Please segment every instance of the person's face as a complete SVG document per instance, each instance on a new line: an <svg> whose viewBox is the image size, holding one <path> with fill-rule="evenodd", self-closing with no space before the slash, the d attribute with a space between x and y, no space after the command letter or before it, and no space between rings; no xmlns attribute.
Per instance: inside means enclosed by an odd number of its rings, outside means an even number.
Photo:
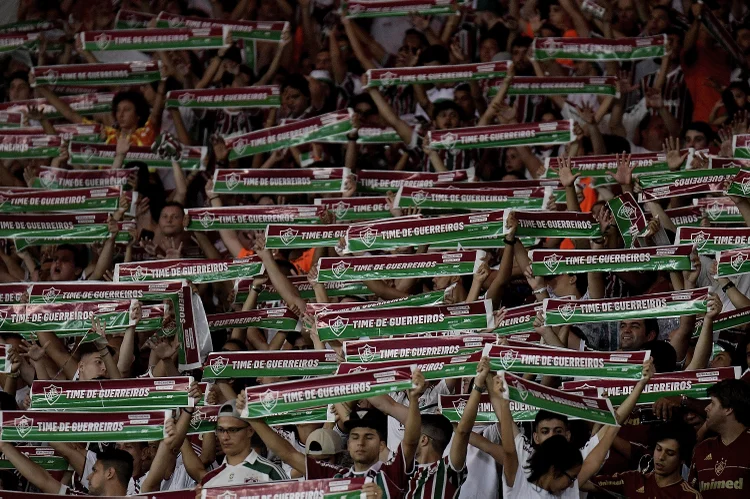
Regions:
<svg viewBox="0 0 750 499"><path fill-rule="evenodd" d="M454 102L461 107L464 112L466 116L474 116L475 110L474 101L469 92L463 90L459 90L454 93Z"/></svg>
<svg viewBox="0 0 750 499"><path fill-rule="evenodd" d="M100 356L96 353L90 353L83 356L79 362L79 378L83 381L93 380L99 378L106 377L107 373L106 367Z"/></svg>
<svg viewBox="0 0 750 499"><path fill-rule="evenodd" d="M669 135L669 133L663 120L659 115L653 115L650 120L649 125L643 133L641 138L643 147L649 150L656 151L662 149L664 141Z"/></svg>
<svg viewBox="0 0 750 499"><path fill-rule="evenodd" d="M156 97L156 93L153 88L150 84L145 84L140 86L140 90L142 94L146 100L149 104L149 105L153 105Z"/></svg>
<svg viewBox="0 0 750 499"><path fill-rule="evenodd" d="M164 235L171 237L180 234L184 228L183 222L184 214L183 210L176 206L167 206L162 209L159 219L159 228Z"/></svg>
<svg viewBox="0 0 750 499"><path fill-rule="evenodd" d="M511 50L511 55L512 61L514 66L518 68L527 68L530 64L528 57L528 47L513 47Z"/></svg>
<svg viewBox="0 0 750 499"><path fill-rule="evenodd" d="M397 52L396 67L409 67L412 65L410 63L412 59L416 57L419 51L419 48L406 45L402 45Z"/></svg>
<svg viewBox="0 0 750 499"><path fill-rule="evenodd" d="M669 27L670 23L669 17L667 13L662 9L655 9L651 11L651 16L647 24L647 33L650 35L656 35L662 33Z"/></svg>
<svg viewBox="0 0 750 499"><path fill-rule="evenodd" d="M577 466L558 474L553 470L551 470L547 473L553 473L545 488L549 492L554 495L560 495L566 490L573 486L576 478L581 469L581 466Z"/></svg>
<svg viewBox="0 0 750 499"><path fill-rule="evenodd" d="M75 256L72 250L62 249L55 252L50 270L50 280L55 281L64 281L75 280L81 274L82 269L76 267L75 262Z"/></svg>
<svg viewBox="0 0 750 499"><path fill-rule="evenodd" d="M223 452L228 456L234 456L247 450L253 433L253 431L249 424L237 418L224 416L219 418L216 429L217 438Z"/></svg>
<svg viewBox="0 0 750 499"><path fill-rule="evenodd" d="M668 476L679 471L682 465L679 452L679 443L673 439L666 439L656 443L653 457L654 465L654 470L657 475Z"/></svg>
<svg viewBox="0 0 750 499"><path fill-rule="evenodd" d="M158 449L159 442L157 441L147 442L145 449L144 450L142 462L142 469L149 470Z"/></svg>
<svg viewBox="0 0 750 499"><path fill-rule="evenodd" d="M315 69L319 70L332 71L332 66L330 54L328 51L320 51L316 56L315 65Z"/></svg>
<svg viewBox="0 0 750 499"><path fill-rule="evenodd" d="M283 105L292 116L297 116L303 113L309 105L309 99L305 96L297 89L290 87L286 87L282 96Z"/></svg>
<svg viewBox="0 0 750 499"><path fill-rule="evenodd" d="M549 9L549 22L556 27L562 29L566 29L566 15L564 9L558 5L551 5Z"/></svg>
<svg viewBox="0 0 750 499"><path fill-rule="evenodd" d="M92 471L88 477L89 485L88 489L91 495L96 496L101 496L105 495L105 484L107 479L107 475L115 473L111 467L106 471L101 460L97 460L93 466Z"/></svg>
<svg viewBox="0 0 750 499"><path fill-rule="evenodd" d="M31 99L31 90L29 84L25 81L21 79L17 78L10 82L9 90L8 92L9 100L13 102Z"/></svg>
<svg viewBox="0 0 750 499"><path fill-rule="evenodd" d="M621 350L636 350L649 340L644 320L633 320L631 321L620 321L620 346Z"/></svg>
<svg viewBox="0 0 750 499"><path fill-rule="evenodd" d="M709 368L729 367L732 363L730 354L724 351L720 352L712 358L709 364Z"/></svg>
<svg viewBox="0 0 750 499"><path fill-rule="evenodd" d="M685 147L699 149L704 149L708 147L708 141L704 133L694 130L687 130L685 137Z"/></svg>
<svg viewBox="0 0 750 499"><path fill-rule="evenodd" d="M404 37L403 43L403 47L404 46L408 48L410 53L415 54L418 52L421 47L421 42L420 37L414 34L409 34Z"/></svg>
<svg viewBox="0 0 750 499"><path fill-rule="evenodd" d="M550 122L557 121L557 120L556 116L552 113L544 113L541 117L541 121L544 122Z"/></svg>
<svg viewBox="0 0 750 499"><path fill-rule="evenodd" d="M727 418L727 409L725 409L717 398L712 396L709 403L706 407L706 419L705 424L708 430L717 431Z"/></svg>
<svg viewBox="0 0 750 499"><path fill-rule="evenodd" d="M453 109L446 109L439 112L435 120L436 128L440 130L450 129L457 128L460 120L458 113Z"/></svg>
<svg viewBox="0 0 750 499"><path fill-rule="evenodd" d="M534 444L539 445L549 438L555 435L563 435L569 442L570 438L570 433L563 421L555 419L541 421L537 426L536 430L533 434Z"/></svg>
<svg viewBox="0 0 750 499"><path fill-rule="evenodd" d="M374 429L366 428L353 428L349 435L348 446L349 453L356 464L367 465L377 462L381 451L384 445L378 434Z"/></svg>
<svg viewBox="0 0 750 499"><path fill-rule="evenodd" d="M116 110L116 114L115 118L121 129L132 130L137 128L139 116L136 113L136 107L132 102L124 100L119 103Z"/></svg>
<svg viewBox="0 0 750 499"><path fill-rule="evenodd" d="M580 76L586 76L590 75L592 71L592 67L590 62L586 61L574 61L574 69L575 75Z"/></svg>
<svg viewBox="0 0 750 499"><path fill-rule="evenodd" d="M368 103L364 102L359 102L354 108L354 112L359 116L361 124L365 124L375 126L377 126L379 120L379 116L377 111Z"/></svg>
<svg viewBox="0 0 750 499"><path fill-rule="evenodd" d="M679 62L681 54L682 48L682 39L677 35L673 34L669 34L667 37L667 49L669 52L669 56L672 61Z"/></svg>
<svg viewBox="0 0 750 499"><path fill-rule="evenodd" d="M497 41L493 38L488 38L483 40L480 46L479 54L480 62L484 63L491 62L493 57L499 52L499 47Z"/></svg>
<svg viewBox="0 0 750 499"><path fill-rule="evenodd" d="M741 50L744 52L750 48L750 29L739 29L737 33L737 43Z"/></svg>
<svg viewBox="0 0 750 499"><path fill-rule="evenodd" d="M505 165L506 171L511 172L519 172L524 169L524 164L516 148L507 148L506 151L506 158Z"/></svg>
<svg viewBox="0 0 750 499"><path fill-rule="evenodd" d="M125 442L123 443L119 443L116 445L117 449L123 450L129 453L133 458L134 470L139 471L142 463L143 453L143 446L138 442Z"/></svg>
<svg viewBox="0 0 750 499"><path fill-rule="evenodd" d="M744 91L738 88L732 88L731 91L736 104L739 107L744 107L747 103L747 96Z"/></svg>
<svg viewBox="0 0 750 499"><path fill-rule="evenodd" d="M636 19L636 11L633 0L618 0L617 5L616 13L619 20L623 23L635 23Z"/></svg>
<svg viewBox="0 0 750 499"><path fill-rule="evenodd" d="M247 73L242 72L238 72L232 81L231 88L242 88L250 86L251 82L250 77Z"/></svg>

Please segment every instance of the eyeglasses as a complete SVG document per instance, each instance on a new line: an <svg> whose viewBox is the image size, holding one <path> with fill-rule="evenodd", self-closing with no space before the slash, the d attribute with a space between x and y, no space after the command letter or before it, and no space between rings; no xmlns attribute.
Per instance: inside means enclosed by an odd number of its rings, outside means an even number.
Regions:
<svg viewBox="0 0 750 499"><path fill-rule="evenodd" d="M217 427L215 431L217 435L225 434L234 435L247 428L249 426L245 426L241 427L235 427L225 428Z"/></svg>
<svg viewBox="0 0 750 499"><path fill-rule="evenodd" d="M574 485L572 484L576 481L577 477L576 478L572 477L567 472L563 471L562 473L570 480L570 485Z"/></svg>

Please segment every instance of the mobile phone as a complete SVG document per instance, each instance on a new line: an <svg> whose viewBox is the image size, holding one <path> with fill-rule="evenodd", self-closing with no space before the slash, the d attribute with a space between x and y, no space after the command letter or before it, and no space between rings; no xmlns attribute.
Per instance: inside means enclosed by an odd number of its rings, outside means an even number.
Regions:
<svg viewBox="0 0 750 499"><path fill-rule="evenodd" d="M141 231L140 236L140 240L149 239L149 240L153 240L155 236L154 232L149 230L143 230Z"/></svg>

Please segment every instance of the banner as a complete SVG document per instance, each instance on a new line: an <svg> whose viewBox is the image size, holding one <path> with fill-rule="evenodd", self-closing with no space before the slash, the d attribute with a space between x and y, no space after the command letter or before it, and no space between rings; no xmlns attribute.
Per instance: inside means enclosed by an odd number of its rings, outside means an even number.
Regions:
<svg viewBox="0 0 750 499"><path fill-rule="evenodd" d="M0 283L0 304L20 304L24 294L28 293L30 288L30 283Z"/></svg>
<svg viewBox="0 0 750 499"><path fill-rule="evenodd" d="M30 283L28 293L30 303L55 303L108 300L138 300L142 302L157 302L161 303L172 295L179 294L184 284L184 281L166 281L135 283L117 283L102 281L75 281L73 282L50 282Z"/></svg>
<svg viewBox="0 0 750 499"><path fill-rule="evenodd" d="M207 379L223 379L252 378L264 376L275 377L290 377L332 375L336 370L338 365L336 353L332 350L294 350L272 351L229 352L212 352L208 354L202 376Z"/></svg>
<svg viewBox="0 0 750 499"><path fill-rule="evenodd" d="M114 93L93 93L84 95L62 96L59 97L62 101L70 106L74 111L82 116L88 116L105 113L111 113L111 106ZM56 108L48 103L45 98L38 98L29 100L0 103L0 110L4 111L8 110L16 112L27 112L30 106L41 110L45 117L52 119L61 118L62 116Z"/></svg>
<svg viewBox="0 0 750 499"><path fill-rule="evenodd" d="M652 404L662 397L678 397L683 395L695 399L704 399L709 398L706 392L709 387L713 386L714 382L706 383L697 383L692 380L683 380L663 378L650 380L637 400L637 404ZM622 404L630 394L638 382L633 380L592 380L577 390L568 390L593 396L606 397L615 406Z"/></svg>
<svg viewBox="0 0 750 499"><path fill-rule="evenodd" d="M166 108L207 109L222 109L271 108L280 107L280 90L277 85L270 86L257 86L241 88L203 89L173 90L168 92L166 96Z"/></svg>
<svg viewBox="0 0 750 499"><path fill-rule="evenodd" d="M197 284L235 279L245 277L255 277L264 273L264 267L259 257L254 256L243 258L237 258L230 260L182 259L134 262L130 263L119 263L115 265L114 282L135 282L159 280L180 279L185 279Z"/></svg>
<svg viewBox="0 0 750 499"><path fill-rule="evenodd" d="M547 238L545 237L580 239L593 239L601 237L599 224L590 213L549 211L532 212L528 211L514 211L517 223L516 237L522 237ZM503 234L507 234L510 230L507 223L510 212L506 211L503 217Z"/></svg>
<svg viewBox="0 0 750 499"><path fill-rule="evenodd" d="M230 151L229 158L231 160L295 146L317 141L319 139L347 132L352 129L351 117L353 112L345 109L302 120L296 120L290 123L245 133L236 134L225 137L225 144Z"/></svg>
<svg viewBox="0 0 750 499"><path fill-rule="evenodd" d="M588 351L580 352L571 350L551 348L518 347L490 344L485 346L481 355L490 358L490 368L494 371L510 371L517 373L558 376L567 376L601 378L628 379L638 380L642 378L643 365L650 357L650 351L628 352L606 352Z"/></svg>
<svg viewBox="0 0 750 499"><path fill-rule="evenodd" d="M447 242L501 235L503 227L503 211L490 211L464 215L451 215L405 221L388 221L354 225L349 228L346 235L346 252L358 252L378 250L386 250L423 245L428 245L434 242Z"/></svg>
<svg viewBox="0 0 750 499"><path fill-rule="evenodd" d="M498 373L503 376L507 388L502 394L505 399L530 405L530 406L571 417L608 425L618 425L611 401L603 398L580 396L545 386L524 379L507 372Z"/></svg>
<svg viewBox="0 0 750 499"><path fill-rule="evenodd" d="M329 193L340 193L344 191L344 182L351 173L348 168L305 168L303 169L216 169L213 176L214 188L214 193L221 194L302 194Z"/></svg>
<svg viewBox="0 0 750 499"><path fill-rule="evenodd" d="M750 248L743 248L733 249L716 252L716 258L718 271L714 278L735 276L750 273Z"/></svg>
<svg viewBox="0 0 750 499"><path fill-rule="evenodd" d="M743 197L750 197L750 169L741 169L736 175L725 192L728 195Z"/></svg>
<svg viewBox="0 0 750 499"><path fill-rule="evenodd" d="M388 17L402 17L412 15L415 11L424 16L445 15L455 15L458 10L465 2L458 0L348 0L342 4L341 11L346 18L353 19Z"/></svg>
<svg viewBox="0 0 750 499"><path fill-rule="evenodd" d="M432 66L370 69L365 72L366 83L364 88L373 88L419 84L460 83L470 81L476 81L497 78L504 78L512 62L508 61Z"/></svg>
<svg viewBox="0 0 750 499"><path fill-rule="evenodd" d="M534 332L534 322L538 311L541 310L541 305L537 303L531 303L533 304L523 305L506 309L505 316L495 327L492 331L492 335L506 336L519 333Z"/></svg>
<svg viewBox="0 0 750 499"><path fill-rule="evenodd" d="M93 213L84 215L64 214L40 214L32 215L16 214L0 215L0 239L8 239L13 240L17 251L22 251L29 247L51 244L69 243L74 244L89 244L107 240L110 236L108 221L109 213ZM117 222L120 229L114 242L122 244L126 243L131 239L128 230L135 227L135 221Z"/></svg>
<svg viewBox="0 0 750 499"><path fill-rule="evenodd" d="M90 413L59 412L0 411L0 441L11 442L104 442L153 441L162 440L166 436L164 431L167 418L171 418L171 411L146 411L135 413L120 413L112 412Z"/></svg>
<svg viewBox="0 0 750 499"><path fill-rule="evenodd" d="M24 48L30 48L38 38L38 33L13 33L11 34L0 34L0 55Z"/></svg>
<svg viewBox="0 0 750 499"><path fill-rule="evenodd" d="M305 249L321 247L328 247L333 248L337 246L340 239L345 237L350 224L316 225L276 225L270 224L266 226L265 235L266 242L265 247L269 249Z"/></svg>
<svg viewBox="0 0 750 499"><path fill-rule="evenodd" d="M59 22L55 21L39 19L29 20L10 23L0 25L0 34L26 33L33 33L50 30L59 29L61 26Z"/></svg>
<svg viewBox="0 0 750 499"><path fill-rule="evenodd" d="M97 188L41 191L37 190L30 190L19 193L10 194L6 193L0 195L0 213L36 213L62 211L113 212L119 208L120 189L113 187L106 188Z"/></svg>
<svg viewBox="0 0 750 499"><path fill-rule="evenodd" d="M467 182L473 179L475 174L474 168L436 173L428 172L414 172L383 170L363 170L357 173L357 192L385 194L390 191L395 193L402 187L426 188L437 187L439 183ZM469 182L469 186L474 185Z"/></svg>
<svg viewBox="0 0 750 499"><path fill-rule="evenodd" d="M81 64L75 64L32 67L29 77L32 87L43 85L56 86L60 85L73 86L86 86L101 87L135 85L141 85L159 81L163 79L160 62L140 62Z"/></svg>
<svg viewBox="0 0 750 499"><path fill-rule="evenodd" d="M438 357L433 357L414 360L402 359L371 364L365 363L344 362L338 366L337 375L357 373L387 368L391 369L413 365L421 371L426 380L435 380L462 377L474 377L477 373L477 366L482 356L480 350L470 354Z"/></svg>
<svg viewBox="0 0 750 499"><path fill-rule="evenodd" d="M183 170L205 170L207 159L207 148L202 146L193 146L181 145L181 156L175 160L171 158L162 158L148 146L131 146L125 157L125 162L134 161L144 162L150 168L158 168L173 169L172 162L176 161ZM110 167L114 165L116 148L116 144L94 144L78 142L70 142L69 147L69 164L84 166L99 166Z"/></svg>
<svg viewBox="0 0 750 499"><path fill-rule="evenodd" d="M744 326L750 322L750 307L743 307L743 308L722 312L715 318L712 324L712 333L716 333L732 329L745 329L740 326ZM701 332L704 318L699 318L696 322L695 328L693 333L692 338L698 338Z"/></svg>
<svg viewBox="0 0 750 499"><path fill-rule="evenodd" d="M440 413L453 423L459 423L468 402L469 394L455 395L439 395L438 404ZM534 421L538 410L531 406L513 401L510 401L510 407L514 423ZM481 395L475 423L497 423L498 419L495 413L488 394Z"/></svg>
<svg viewBox="0 0 750 499"><path fill-rule="evenodd" d="M633 196L631 192L626 192L606 202L614 218L616 225L623 239L626 248L634 248L639 241L638 238L644 235L647 230L647 224L645 215Z"/></svg>
<svg viewBox="0 0 750 499"><path fill-rule="evenodd" d="M560 121L503 125L492 125L440 130L432 130L427 132L430 148L434 150L456 150L498 148L521 146L566 144L571 142L575 139L572 120L560 120Z"/></svg>
<svg viewBox="0 0 750 499"><path fill-rule="evenodd" d="M326 292L329 297L361 296L371 296L375 294L361 281L355 281L351 282L323 282ZM301 297L306 300L315 300L315 293L312 285L308 280L306 276L290 276L289 279L292 284L297 290ZM248 291L253 282L252 277L235 281L235 286L236 294L235 303L243 303L247 298L249 291ZM278 301L282 298L270 282L261 285L261 290L258 297L258 302Z"/></svg>
<svg viewBox="0 0 750 499"><path fill-rule="evenodd" d="M681 244L693 244L700 255L713 255L717 252L721 251L744 248L750 246L750 228L689 227L678 227L677 230L675 240Z"/></svg>
<svg viewBox="0 0 750 499"><path fill-rule="evenodd" d="M20 446L16 445L15 448L34 463L38 465L43 469L52 472L64 472L69 470L70 466L67 460L56 452L53 448L49 447L27 446ZM0 470L16 472L16 467L2 454L0 457ZM34 497L25 493L18 492L17 494L26 494L26 499ZM3 490L3 496L5 497L7 492Z"/></svg>
<svg viewBox="0 0 750 499"><path fill-rule="evenodd" d="M588 323L640 319L675 317L705 313L707 309L708 287L689 290L648 294L635 297L594 300L579 300L545 299L543 305L545 325L550 326L557 326Z"/></svg>
<svg viewBox="0 0 750 499"><path fill-rule="evenodd" d="M227 487L218 487L202 489L200 499L232 499L238 497L245 499L279 499L286 498L345 499L360 499L364 496L361 490L365 482L365 477L357 478L292 481L287 482Z"/></svg>
<svg viewBox="0 0 750 499"><path fill-rule="evenodd" d="M342 198L324 198L316 197L314 200L315 205L332 212L335 216L337 222L346 222L376 220L388 218L392 217L388 206L386 197L364 197Z"/></svg>
<svg viewBox="0 0 750 499"><path fill-rule="evenodd" d="M70 381L48 380L34 381L30 392L31 410L67 410L90 411L104 409L109 411L126 410L170 410L177 407L193 407L194 401L188 394L193 378L189 376L181 377L121 379L108 379L92 381Z"/></svg>
<svg viewBox="0 0 750 499"><path fill-rule="evenodd" d="M94 339L93 333L86 336L92 326L92 319L98 316L106 325L106 333L122 332L136 323L132 318L135 301L122 301L107 301L49 304L34 304L0 305L0 317L4 318L0 324L0 333L16 333L28 340L36 340L36 333L40 331L49 331L54 333L59 337L86 337L83 341L90 341Z"/></svg>
<svg viewBox="0 0 750 499"><path fill-rule="evenodd" d="M63 141L75 140L94 143L103 141L102 134L102 124L58 124L53 126L56 135L60 137ZM41 127L18 127L20 128L3 129L3 135L11 136L45 136L47 132ZM3 113L13 115L21 113L8 113L0 112L0 118L2 118Z"/></svg>
<svg viewBox="0 0 750 499"><path fill-rule="evenodd" d="M430 306L443 304L451 285L448 289L429 292L388 300L367 302L311 303L307 303L305 313L313 315L343 310L350 311L372 309L383 309L408 306L418 306L425 305Z"/></svg>
<svg viewBox="0 0 750 499"><path fill-rule="evenodd" d="M620 96L616 83L616 77L611 76L589 77L567 77L547 76L543 77L533 76L514 76L509 87L507 94L511 96L522 95L571 95L575 94L604 95L616 97ZM503 83L502 79L490 82L487 95L488 98L494 97Z"/></svg>
<svg viewBox="0 0 750 499"><path fill-rule="evenodd" d="M548 276L594 272L664 271L680 271L692 269L690 258L693 247L690 243L677 246L665 246L618 250L557 250L536 249L529 252L532 268L533 276Z"/></svg>
<svg viewBox="0 0 750 499"><path fill-rule="evenodd" d="M60 168L46 167L41 167L38 175L33 181L32 187L46 189L70 189L87 188L110 187L121 187L127 184L128 178L131 174L136 173L136 169L98 170L69 170Z"/></svg>
<svg viewBox="0 0 750 499"><path fill-rule="evenodd" d="M312 379L262 385L246 389L247 405L242 412L242 418L257 418L340 402L363 399L396 392L412 388L410 368L398 368L343 375L328 376Z"/></svg>
<svg viewBox="0 0 750 499"><path fill-rule="evenodd" d="M226 26L222 28L218 27L191 29L193 28L139 29L126 29L80 32L77 36L84 50L99 51L113 51L134 50L143 52L169 50L200 50L224 48L230 46L229 28Z"/></svg>
<svg viewBox="0 0 750 499"><path fill-rule="evenodd" d="M648 201L685 196L695 196L701 194L723 192L723 185L725 181L732 180L739 170L730 168L716 170L703 169L693 170L687 170L669 173L654 174L639 176L637 181L643 189L639 192L639 203Z"/></svg>
<svg viewBox="0 0 750 499"><path fill-rule="evenodd" d="M157 17L157 28L164 28L188 27L193 28L206 28L227 26L232 35L232 40L253 40L271 42L280 42L283 33L291 30L288 22L276 21L255 21L220 19L212 19L200 17L182 16L161 11Z"/></svg>
<svg viewBox="0 0 750 499"><path fill-rule="evenodd" d="M414 307L401 307L383 310L338 311L320 314L315 318L320 339L326 341L361 338L366 336L371 338L389 336L400 336L423 332L446 331L477 331L494 328L494 319L490 299L455 305L424 306Z"/></svg>
<svg viewBox="0 0 750 499"><path fill-rule="evenodd" d="M21 129L23 122L23 114L20 112L16 112L0 111L0 129L2 129L4 134L9 129ZM36 133L33 135L43 135L43 131L42 133Z"/></svg>
<svg viewBox="0 0 750 499"><path fill-rule="evenodd" d="M504 236L495 236L495 237L472 239L450 242L440 242L429 245L431 250L446 250L451 251L478 250L494 248L499 249L505 247ZM540 239L536 238L530 238L522 237L516 239L527 248L539 244Z"/></svg>
<svg viewBox="0 0 750 499"><path fill-rule="evenodd" d="M418 188L401 186L394 201L394 205L400 207L416 207L424 209L477 210L521 209L534 210L541 210L545 208L552 193L552 187L540 187L527 189L507 188L488 188L475 183L477 187L473 189L446 187Z"/></svg>
<svg viewBox="0 0 750 499"><path fill-rule="evenodd" d="M120 9L116 15L114 25L116 29L134 29L139 28L143 29L148 28L151 21L156 17L155 15L137 11L133 11L124 9Z"/></svg>
<svg viewBox="0 0 750 499"><path fill-rule="evenodd" d="M750 159L750 134L740 134L735 136L734 134L732 143L733 151L733 155L735 158L746 159Z"/></svg>
<svg viewBox="0 0 750 499"><path fill-rule="evenodd" d="M570 157L571 169L573 174L579 173L586 177L599 178L612 180L609 171L616 171L618 154ZM630 155L630 164L633 176L656 173L670 172L664 152L650 152ZM545 178L559 178L559 169L560 163L559 158L545 158ZM680 155L689 154L681 168L682 169L691 164L695 149L680 150Z"/></svg>
<svg viewBox="0 0 750 499"><path fill-rule="evenodd" d="M664 210L666 214L677 228L690 226L695 227L699 226L703 215L702 210L696 206L689 206L685 207ZM650 220L650 214L647 215L647 220Z"/></svg>
<svg viewBox="0 0 750 499"><path fill-rule="evenodd" d="M725 224L737 223L745 225L745 221L737 206L729 197L702 197L697 199L693 199L693 205L701 209L704 214L708 216L710 223Z"/></svg>
<svg viewBox="0 0 750 499"><path fill-rule="evenodd" d="M190 208L185 210L186 216L189 220L186 230L191 231L236 230L265 230L268 224L280 223L291 224L315 224L320 223L320 216L324 213L320 207L311 205L257 205L253 206L241 206L198 208Z"/></svg>
<svg viewBox="0 0 750 499"><path fill-rule="evenodd" d="M343 352L347 363L372 363L376 365L386 362L405 360L420 360L437 357L454 356L465 356L481 351L484 345L495 342L498 338L492 334L474 334L470 335L439 337L412 337L343 341Z"/></svg>
<svg viewBox="0 0 750 499"><path fill-rule="evenodd" d="M290 412L280 415L268 416L263 419L270 426L283 426L291 424L324 423L331 423L335 422L335 415L329 410L328 406L322 407ZM197 407L191 418L190 426L188 429L188 435L193 435L205 433L215 433L218 420L218 413L222 406L219 405Z"/></svg>
<svg viewBox="0 0 750 499"><path fill-rule="evenodd" d="M362 145L385 145L403 143L402 139L394 129L390 127L381 128L379 127L361 127L357 129L357 138L356 143ZM329 143L345 144L349 141L346 133L327 137L316 142Z"/></svg>
<svg viewBox="0 0 750 499"><path fill-rule="evenodd" d="M0 143L0 159L5 160L19 159L17 160L54 158L60 155L60 149L62 145L62 140L59 136L51 135L11 135L3 134Z"/></svg>
<svg viewBox="0 0 750 499"><path fill-rule="evenodd" d="M347 257L323 257L318 260L318 282L359 282L369 280L408 278L425 278L472 274L478 270L486 254L482 250L445 253L429 253Z"/></svg>
<svg viewBox="0 0 750 499"><path fill-rule="evenodd" d="M535 38L532 43L531 48L534 60L541 61L553 59L562 59L596 61L628 61L663 57L666 53L667 36L663 34L647 37L610 39L604 38Z"/></svg>
<svg viewBox="0 0 750 499"><path fill-rule="evenodd" d="M284 331L294 331L299 330L298 317L288 308L283 307L281 308L259 309L211 314L207 314L209 329L212 331L220 329L258 327L256 328L273 329Z"/></svg>

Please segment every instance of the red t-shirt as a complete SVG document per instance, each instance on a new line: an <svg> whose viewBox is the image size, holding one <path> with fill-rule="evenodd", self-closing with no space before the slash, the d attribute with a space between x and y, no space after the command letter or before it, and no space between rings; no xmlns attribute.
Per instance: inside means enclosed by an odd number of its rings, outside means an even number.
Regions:
<svg viewBox="0 0 750 499"><path fill-rule="evenodd" d="M681 479L673 484L665 487L658 486L653 472L645 475L637 471L629 471L612 475L599 475L590 480L598 486L608 491L623 495L628 498L655 499L694 499L702 497L694 488L690 487L686 481Z"/></svg>
<svg viewBox="0 0 750 499"><path fill-rule="evenodd" d="M699 443L695 449L689 476L689 481L693 487L699 490L705 499L745 499L750 497L750 430L746 430L730 444L725 446L720 437L709 438Z"/></svg>
<svg viewBox="0 0 750 499"><path fill-rule="evenodd" d="M389 463L378 462L365 472L357 473L353 468L346 468L323 462L317 461L306 455L306 479L313 479L365 477L372 478L384 492L384 498L402 498L406 490L409 474L413 468L413 463L405 463L401 446L400 444L392 459Z"/></svg>

